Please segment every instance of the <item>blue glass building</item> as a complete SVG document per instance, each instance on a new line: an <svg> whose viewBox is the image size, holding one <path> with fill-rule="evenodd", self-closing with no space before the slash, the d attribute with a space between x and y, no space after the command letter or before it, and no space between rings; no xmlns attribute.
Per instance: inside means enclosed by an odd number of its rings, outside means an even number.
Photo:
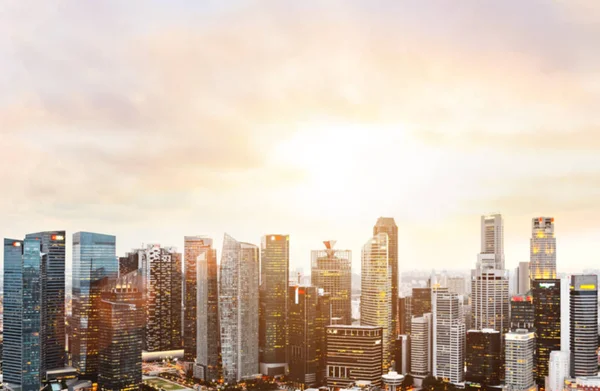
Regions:
<svg viewBox="0 0 600 391"><path fill-rule="evenodd" d="M78 232L73 235L73 248L72 315L72 334L70 338L72 364L82 378L95 381L97 377L99 360L98 354L99 322L99 311L103 284L109 279L116 278L118 274L118 263L115 250L116 240L115 236L109 235L85 232Z"/></svg>
<svg viewBox="0 0 600 391"><path fill-rule="evenodd" d="M42 320L41 307L42 301L41 280L41 271L42 263L48 259L41 251L41 241L34 239L18 240L4 239L4 327L3 372L3 382L18 386L24 391L39 391L41 382L41 328Z"/></svg>

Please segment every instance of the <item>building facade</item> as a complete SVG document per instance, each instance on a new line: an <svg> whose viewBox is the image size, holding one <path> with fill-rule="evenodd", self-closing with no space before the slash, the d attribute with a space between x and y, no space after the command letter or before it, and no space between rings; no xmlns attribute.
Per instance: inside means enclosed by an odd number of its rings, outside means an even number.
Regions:
<svg viewBox="0 0 600 391"><path fill-rule="evenodd" d="M412 288L411 311L411 315L414 316L419 317L423 316L423 314L432 312L432 288L428 287L424 288Z"/></svg>
<svg viewBox="0 0 600 391"><path fill-rule="evenodd" d="M433 294L433 333L432 337L433 343L433 376L436 377L446 379L450 382L455 384L464 382L465 337L466 329L460 309L461 303L457 294L448 292L437 292Z"/></svg>
<svg viewBox="0 0 600 391"><path fill-rule="evenodd" d="M394 336L399 333L398 323L397 304L399 294L398 287L399 280L398 263L398 228L393 218L389 217L379 217L373 229L373 235L374 237L381 233L386 233L388 237L388 259L391 270L391 281L392 285L391 289L392 305L392 327L391 331Z"/></svg>
<svg viewBox="0 0 600 391"><path fill-rule="evenodd" d="M498 265L498 255L492 254L479 254L478 259L477 267L472 278L472 327L477 330L488 329L495 329L505 334L508 330L510 321L509 316L509 282L506 271L502 269L497 269Z"/></svg>
<svg viewBox="0 0 600 391"><path fill-rule="evenodd" d="M284 375L287 367L287 315L289 276L289 235L264 235L261 240L260 299L260 359L261 373L268 376Z"/></svg>
<svg viewBox="0 0 600 391"><path fill-rule="evenodd" d="M413 317L412 320L410 342L410 373L415 377L423 378L432 373L432 348L433 344L432 337L432 315L430 312L419 317Z"/></svg>
<svg viewBox="0 0 600 391"><path fill-rule="evenodd" d="M503 359L502 354L502 341L500 332L490 329L482 330L468 330L466 337L466 369L465 380L467 384L486 390L491 386L496 386L500 384Z"/></svg>
<svg viewBox="0 0 600 391"><path fill-rule="evenodd" d="M570 359L570 355L568 351L554 351L550 353L549 368L549 374L546 381L545 386L546 391L563 391L565 384L565 379L569 377L569 373L570 367L569 363Z"/></svg>
<svg viewBox="0 0 600 391"><path fill-rule="evenodd" d="M556 279L556 240L554 232L554 217L537 217L532 219L532 237L530 241L530 280L547 279Z"/></svg>
<svg viewBox="0 0 600 391"><path fill-rule="evenodd" d="M561 281L558 279L538 279L531 282L535 316L534 327L536 334L536 352L537 362L536 381L539 386L544 386L549 369L548 368L551 352L561 350Z"/></svg>
<svg viewBox="0 0 600 391"><path fill-rule="evenodd" d="M533 296L529 295L516 295L511 298L510 305L510 330L514 331L518 329L526 329L533 330L535 320L534 309Z"/></svg>
<svg viewBox="0 0 600 391"><path fill-rule="evenodd" d="M259 348L258 344L259 336L259 279L260 271L258 246L237 241L229 235L225 234L220 266L219 291L219 304L221 335L221 353L223 369L223 378L226 382L233 383L259 373Z"/></svg>
<svg viewBox="0 0 600 391"><path fill-rule="evenodd" d="M322 289L330 295L332 307L331 312L336 324L352 324L352 289L351 282L352 278L351 265L351 250L338 250L334 249L335 241L324 241L326 250L313 250L311 253L312 257L311 272L311 281L312 285Z"/></svg>
<svg viewBox="0 0 600 391"><path fill-rule="evenodd" d="M389 260L389 242L387 233L380 233L371 239L363 246L362 255L361 280L361 296L360 313L361 325L377 327L383 327L383 370L387 371L391 363L395 336L392 320L392 275Z"/></svg>
<svg viewBox="0 0 600 391"><path fill-rule="evenodd" d="M98 353L98 333L100 322L98 309L100 304L102 290L106 280L116 278L118 274L118 262L115 253L116 240L115 236L88 232L78 232L73 235L73 260L72 265L73 271L72 294L72 333L70 346L72 347L72 364L82 379L95 381L97 377L99 360Z"/></svg>
<svg viewBox="0 0 600 391"><path fill-rule="evenodd" d="M597 283L598 277L595 275L571 275L570 294L570 345L571 357L570 361L572 377L591 376L597 375L598 371L598 294Z"/></svg>
<svg viewBox="0 0 600 391"><path fill-rule="evenodd" d="M505 384L507 389L511 391L532 391L537 389L535 382L535 333L522 329L513 332L509 332L505 337Z"/></svg>
<svg viewBox="0 0 600 391"><path fill-rule="evenodd" d="M381 327L342 325L333 325L326 328L327 358L326 356L327 386L331 389L346 389L358 381L369 381L376 386L381 386L383 351L382 347L383 331Z"/></svg>
<svg viewBox="0 0 600 391"><path fill-rule="evenodd" d="M410 335L412 314L412 296L407 296L405 297L400 297L398 300L398 311L400 334L398 335Z"/></svg>
<svg viewBox="0 0 600 391"><path fill-rule="evenodd" d="M519 262L519 266L515 269L516 281L516 287L518 295L525 295L531 290L530 283L531 279L530 278L529 262Z"/></svg>

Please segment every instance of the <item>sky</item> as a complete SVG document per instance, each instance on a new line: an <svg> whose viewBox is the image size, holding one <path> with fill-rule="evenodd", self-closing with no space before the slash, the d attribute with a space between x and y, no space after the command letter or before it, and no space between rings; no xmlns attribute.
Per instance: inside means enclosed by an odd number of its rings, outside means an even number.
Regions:
<svg viewBox="0 0 600 391"><path fill-rule="evenodd" d="M589 0L422 1L416 0L199 1L106 1L100 2L7 0L0 11L0 237L21 238L28 232L56 229L116 234L118 255L147 242L183 248L184 235L208 235L214 238L219 251L225 231L239 240L259 244L261 235L275 233L290 234L291 266L309 268L310 250L323 248L323 240L337 240L337 247L352 250L354 271L360 271L360 252L379 216L393 216L399 227L399 270L474 268L479 247L479 215L495 212L504 215L506 265L511 268L528 259L532 216L555 216L558 272L600 267L600 87L600 3Z"/></svg>

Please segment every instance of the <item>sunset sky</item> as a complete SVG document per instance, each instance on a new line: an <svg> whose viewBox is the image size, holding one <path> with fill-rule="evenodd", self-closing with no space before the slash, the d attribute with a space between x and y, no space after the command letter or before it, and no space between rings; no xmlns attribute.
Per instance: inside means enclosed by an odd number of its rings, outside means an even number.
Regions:
<svg viewBox="0 0 600 391"><path fill-rule="evenodd" d="M368 240L378 216L393 216L399 226L399 270L474 268L479 247L479 215L494 212L504 214L506 265L511 268L528 259L531 217L555 216L558 272L600 266L600 3L587 0L425 1L421 0L223 1L41 1L8 0L0 11L0 237L22 238L26 232L59 229L117 234L118 255L147 242L183 247L183 235L205 234L215 238L219 255L224 231L241 240L258 244L263 233L291 234L291 265L309 267L310 249L321 249L323 240L338 240L338 247L352 249L355 271L359 271L361 246Z"/></svg>

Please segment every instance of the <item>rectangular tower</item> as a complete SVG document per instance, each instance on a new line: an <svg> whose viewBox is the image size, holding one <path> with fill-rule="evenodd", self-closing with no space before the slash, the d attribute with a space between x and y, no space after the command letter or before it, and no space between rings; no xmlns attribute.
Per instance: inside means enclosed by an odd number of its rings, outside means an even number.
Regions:
<svg viewBox="0 0 600 391"><path fill-rule="evenodd" d="M398 228L393 217L379 217L373 229L373 237L381 233L386 233L388 236L388 249L389 263L391 267L392 295L392 326L393 334L397 335L399 331L398 323L397 302L399 294L398 287L399 280L398 263Z"/></svg>
<svg viewBox="0 0 600 391"><path fill-rule="evenodd" d="M531 281L535 317L534 326L536 333L536 354L537 362L536 381L539 386L543 387L545 384L545 380L548 375L548 366L551 352L561 350L561 281L557 279L538 280Z"/></svg>
<svg viewBox="0 0 600 391"><path fill-rule="evenodd" d="M531 280L546 279L556 279L556 240L554 232L554 217L537 217L532 219L532 236L530 242L530 276Z"/></svg>
<svg viewBox="0 0 600 391"><path fill-rule="evenodd" d="M466 372L465 379L467 384L479 389L486 390L491 386L496 386L500 384L501 378L501 373L503 359L502 354L502 345L500 332L490 329L482 330L468 330L466 338Z"/></svg>
<svg viewBox="0 0 600 391"><path fill-rule="evenodd" d="M413 317L412 319L410 343L411 368L410 372L414 377L424 378L432 372L432 313L427 313L420 317Z"/></svg>
<svg viewBox="0 0 600 391"><path fill-rule="evenodd" d="M318 295L317 288L312 286L289 286L288 322L289 328L288 358L289 357L289 375L290 380L300 387L303 388L316 385L319 369L319 364L317 354L320 342L317 337L318 307Z"/></svg>
<svg viewBox="0 0 600 391"><path fill-rule="evenodd" d="M445 379L455 384L464 382L465 329L464 323L460 308L460 301L457 293L441 292L435 292L433 298L433 376Z"/></svg>
<svg viewBox="0 0 600 391"><path fill-rule="evenodd" d="M595 275L571 275L570 296L570 325L571 377L596 376L598 372L598 296L597 281L598 277Z"/></svg>

